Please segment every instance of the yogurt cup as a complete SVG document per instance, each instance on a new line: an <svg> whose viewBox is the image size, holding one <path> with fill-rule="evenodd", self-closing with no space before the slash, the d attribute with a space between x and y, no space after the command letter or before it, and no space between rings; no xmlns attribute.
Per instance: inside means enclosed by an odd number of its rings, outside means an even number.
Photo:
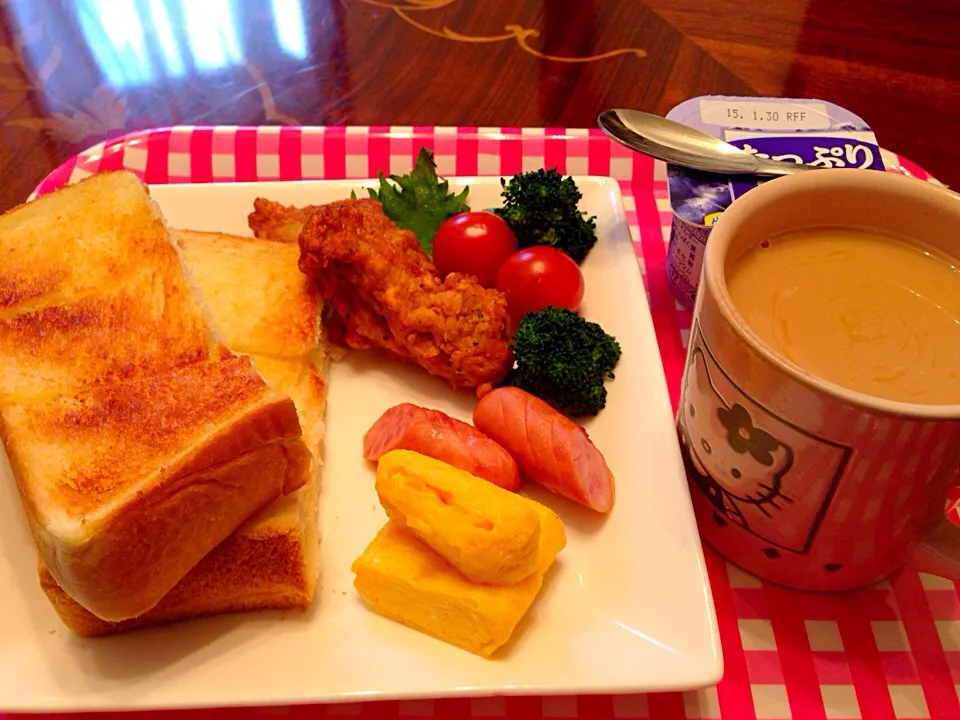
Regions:
<svg viewBox="0 0 960 720"><path fill-rule="evenodd" d="M884 170L880 150L873 132L862 118L838 105L814 99L714 96L702 96L687 100L673 108L666 117L696 128L759 156L822 167ZM712 229L732 202L771 178L729 176L703 172L667 164L668 184L672 221L666 267L668 284L678 302L689 309L693 308L701 277L704 253Z"/></svg>

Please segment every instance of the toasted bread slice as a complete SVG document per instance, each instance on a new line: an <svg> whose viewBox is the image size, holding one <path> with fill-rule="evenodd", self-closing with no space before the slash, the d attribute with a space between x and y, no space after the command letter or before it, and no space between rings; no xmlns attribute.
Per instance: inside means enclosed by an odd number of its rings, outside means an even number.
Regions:
<svg viewBox="0 0 960 720"><path fill-rule="evenodd" d="M292 399L268 388L249 359L237 357L220 344L185 277L177 249L144 185L128 172L101 174L14 209L0 217L0 254L16 258L0 272L2 300L0 340L0 429L34 537L46 566L63 590L94 615L113 622L138 616L155 606L205 555L260 509L306 482L310 463Z"/></svg>
<svg viewBox="0 0 960 720"><path fill-rule="evenodd" d="M297 269L297 253L289 253L290 247L272 241L183 231L177 234L189 272L205 301L211 292L218 296L209 305L213 319L231 342L241 341L258 354L251 356L263 379L277 392L294 398L304 439L312 455L312 468L306 486L280 499L248 521L209 554L150 611L140 617L117 623L106 622L85 610L57 585L56 581L41 562L40 577L42 587L64 623L76 633L87 636L102 635L204 615L267 608L306 608L312 600L319 576L318 473L322 455L326 393L325 377L327 366L320 337L319 318L321 304L312 283ZM253 332L236 323L236 330L230 329L239 307L257 330ZM251 303L243 295L257 286L270 291L254 294L261 302ZM280 325L298 330L277 332ZM313 335L309 344L302 341L309 333ZM265 275L272 279L273 286L264 282Z"/></svg>
<svg viewBox="0 0 960 720"><path fill-rule="evenodd" d="M2 216L0 239L0 316L63 303L90 295L97 295L120 278L140 269L163 265L176 253L158 207L150 199L144 186L136 176L126 171L113 171L96 174L78 183L12 209Z"/></svg>
<svg viewBox="0 0 960 720"><path fill-rule="evenodd" d="M203 308L185 276L179 253L160 213L140 181L128 172L103 173L11 210L0 218L0 404L74 392L93 384L101 385L161 372L186 364L213 358L220 342L208 325Z"/></svg>
<svg viewBox="0 0 960 720"><path fill-rule="evenodd" d="M312 601L319 576L318 477L314 471L305 486L275 502L241 527L200 561L155 607L140 617L115 623L107 622L90 613L64 592L42 562L39 570L41 586L64 624L81 636L101 636L191 618L222 613L271 608L306 608ZM315 464L320 462L324 425L325 387L318 367L297 362L257 357L256 361L262 375L278 391L290 395L296 404L303 428L304 440L312 452Z"/></svg>
<svg viewBox="0 0 960 720"><path fill-rule="evenodd" d="M235 352L290 358L299 358L314 350L318 343L319 319L319 294L315 284L298 270L299 250L298 246L218 233L180 231L176 233L189 276L200 291L204 303L227 345Z"/></svg>
<svg viewBox="0 0 960 720"><path fill-rule="evenodd" d="M40 402L7 405L0 408L0 432L43 559L66 592L102 619L119 620L140 615L154 606L194 565L252 515L306 480L310 463L294 406L288 397L271 390L259 377L246 356L194 364L167 373Z"/></svg>

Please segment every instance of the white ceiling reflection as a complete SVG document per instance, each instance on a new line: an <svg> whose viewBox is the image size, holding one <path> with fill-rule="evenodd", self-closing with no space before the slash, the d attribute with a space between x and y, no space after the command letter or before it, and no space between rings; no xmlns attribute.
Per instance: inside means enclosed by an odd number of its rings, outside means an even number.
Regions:
<svg viewBox="0 0 960 720"><path fill-rule="evenodd" d="M267 3L243 3L232 0L76 0L73 6L74 18L46 16L42 22L51 35L81 32L94 61L108 83L117 89L137 87L164 78L179 78L190 72L212 72L241 65L247 54L245 40L255 36L259 45L263 43L261 32L251 33L244 23L262 23L262 16L250 17L250 8L267 8L272 16L275 45L287 57L300 60L307 58L307 40L302 0L271 0ZM24 28L36 20L29 3L16 3L12 7L19 25Z"/></svg>
<svg viewBox="0 0 960 720"><path fill-rule="evenodd" d="M190 54L197 69L202 70L217 70L238 64L242 58L233 9L230 0L182 0L184 22ZM104 0L89 0L95 2Z"/></svg>
<svg viewBox="0 0 960 720"><path fill-rule="evenodd" d="M301 0L270 0L275 21L277 40L282 50L289 55L298 59L305 59L307 55L306 36Z"/></svg>

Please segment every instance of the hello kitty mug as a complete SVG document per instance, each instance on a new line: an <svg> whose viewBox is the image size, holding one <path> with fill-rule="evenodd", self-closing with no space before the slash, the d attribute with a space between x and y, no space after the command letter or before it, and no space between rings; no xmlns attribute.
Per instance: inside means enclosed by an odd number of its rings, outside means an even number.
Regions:
<svg viewBox="0 0 960 720"><path fill-rule="evenodd" d="M909 237L954 259L960 259L960 196L918 180L871 170L824 170L767 181L735 201L723 214L709 237L694 313L676 423L701 537L730 561L769 581L803 590L836 591L861 587L880 580L907 563L919 570L960 579L960 530L943 517L947 490L960 482L960 405L921 405L872 397L826 381L772 352L746 324L732 302L726 281L731 266L747 249L780 232L811 227L857 227Z"/></svg>

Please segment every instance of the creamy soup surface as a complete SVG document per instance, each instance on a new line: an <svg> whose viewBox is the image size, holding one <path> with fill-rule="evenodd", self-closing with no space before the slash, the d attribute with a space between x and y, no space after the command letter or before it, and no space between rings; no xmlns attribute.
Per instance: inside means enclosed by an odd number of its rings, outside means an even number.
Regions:
<svg viewBox="0 0 960 720"><path fill-rule="evenodd" d="M839 385L876 397L921 404L960 404L960 269L957 262L876 232L844 228L816 228L788 232L770 238L741 257L728 274L727 283L734 306L750 328L774 351L815 375Z"/></svg>

